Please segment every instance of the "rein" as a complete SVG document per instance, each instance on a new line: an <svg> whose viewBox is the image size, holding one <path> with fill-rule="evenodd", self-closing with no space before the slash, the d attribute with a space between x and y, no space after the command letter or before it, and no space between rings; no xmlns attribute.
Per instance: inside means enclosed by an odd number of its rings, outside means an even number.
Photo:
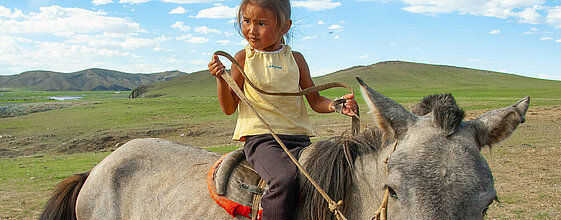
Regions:
<svg viewBox="0 0 561 220"><path fill-rule="evenodd" d="M292 161L298 168L303 175L310 181L315 188L329 204L329 210L334 213L334 214L338 220L347 220L347 219L340 210L343 204L342 200L335 202L329 196L310 175L305 170L292 154L290 154L286 146L260 114L250 102L229 74L223 74L227 71L224 70L221 76L240 99L249 106L249 107L256 116L264 125L269 132L280 145ZM274 93L263 91L253 84L246 75L240 64L229 54L223 51L218 51L213 54L223 56L230 60L234 66L238 69L250 86L259 92L267 95L288 96L299 96L314 92L336 87L343 87L348 89L354 93L351 87L341 83L329 83L307 88L299 92L293 93ZM353 117L353 133L358 131L359 116L355 114Z"/></svg>
<svg viewBox="0 0 561 220"><path fill-rule="evenodd" d="M387 220L387 209L389 198L389 188L386 188L385 191L381 205L375 213L375 217L372 218L372 220ZM389 158L389 154L388 156L384 161L384 162L386 165L386 176L388 175L388 171L387 164ZM394 152L398 143L397 139L393 144L393 148L392 152Z"/></svg>

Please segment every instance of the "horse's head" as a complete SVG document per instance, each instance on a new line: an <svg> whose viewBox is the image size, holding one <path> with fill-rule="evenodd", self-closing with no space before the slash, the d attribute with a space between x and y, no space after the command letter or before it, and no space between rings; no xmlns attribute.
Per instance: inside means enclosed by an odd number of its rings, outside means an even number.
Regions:
<svg viewBox="0 0 561 220"><path fill-rule="evenodd" d="M457 105L450 94L428 96L410 112L394 101L369 88L361 79L357 78L361 86L362 93L375 118L377 125L387 134L397 140L396 150L391 154L387 162L388 174L385 185L389 193L387 217L393 219L482 219L488 207L496 197L491 170L479 151L484 147L499 142L511 134L519 124L524 122L524 116L529 106L529 96L511 106L488 112L471 121L463 121L464 113Z"/></svg>

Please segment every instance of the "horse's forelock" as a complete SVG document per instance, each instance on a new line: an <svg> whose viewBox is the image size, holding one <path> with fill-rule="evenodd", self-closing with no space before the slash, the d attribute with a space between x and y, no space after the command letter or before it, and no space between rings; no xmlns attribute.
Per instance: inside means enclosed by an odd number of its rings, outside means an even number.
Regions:
<svg viewBox="0 0 561 220"><path fill-rule="evenodd" d="M434 120L437 125L441 128L449 135L453 133L458 127L460 123L463 119L465 115L464 111L457 105L454 98L450 93L443 94L431 95L424 98L422 100L419 104L412 109L412 113L416 115L423 116L428 114L432 112L434 116Z"/></svg>

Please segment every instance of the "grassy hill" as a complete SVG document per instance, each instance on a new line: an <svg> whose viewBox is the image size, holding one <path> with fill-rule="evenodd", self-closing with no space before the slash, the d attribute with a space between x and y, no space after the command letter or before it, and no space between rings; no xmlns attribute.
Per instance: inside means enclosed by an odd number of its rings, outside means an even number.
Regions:
<svg viewBox="0 0 561 220"><path fill-rule="evenodd" d="M179 75L185 74L179 71L171 71L149 74L135 74L103 69L93 68L71 73L63 73L48 71L30 71L10 76L0 76L0 88L15 88L39 91L129 91L141 85L150 84L156 82L168 80Z"/></svg>
<svg viewBox="0 0 561 220"><path fill-rule="evenodd" d="M396 61L388 61L366 66L358 66L335 72L324 76L313 78L316 84L331 82L342 82L353 87L358 94L358 84L354 78L358 76L363 78L371 87L388 96L397 97L422 97L429 94L442 93L451 93L458 97L523 97L527 95L536 98L558 97L561 92L561 81L544 80L496 72L449 66L435 65ZM216 81L206 70L194 73L184 75L168 81L151 84L140 97L180 97L203 96L216 96ZM322 96L337 97L346 92L345 89L334 89L322 92Z"/></svg>
<svg viewBox="0 0 561 220"><path fill-rule="evenodd" d="M208 71L201 71L182 75L169 80L155 83L137 88L133 92L133 96L137 98L156 97L183 97L206 96L216 96L216 78L210 75Z"/></svg>

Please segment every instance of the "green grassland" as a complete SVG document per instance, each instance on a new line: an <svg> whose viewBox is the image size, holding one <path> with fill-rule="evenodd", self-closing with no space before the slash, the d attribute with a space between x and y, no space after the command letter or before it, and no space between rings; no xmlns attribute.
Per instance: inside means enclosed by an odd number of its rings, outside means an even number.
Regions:
<svg viewBox="0 0 561 220"><path fill-rule="evenodd" d="M82 97L81 101L89 100L110 99L114 99L125 98L129 96L130 92L128 91L117 91L119 92L111 91L38 91L28 90L20 88L0 88L0 108L9 104L23 103L42 102L49 102L53 101L49 97L71 96L78 97Z"/></svg>
<svg viewBox="0 0 561 220"><path fill-rule="evenodd" d="M143 97L156 97L128 99L128 93L82 91L73 92L26 91L22 89L0 88L0 106L50 102L49 96L80 96L85 98L77 101L58 101L66 103L76 103L59 109L0 119L0 190L1 194L0 209L0 219L36 219L51 189L64 177L89 170L112 150L131 139L145 137L160 137L224 153L240 147L240 143L232 142L231 138L237 115L226 116L221 111L215 94L216 80L205 71L178 76L170 81L151 84ZM526 96L531 96L531 107L561 105L561 82L528 78L507 74L453 67L399 62L386 62L367 66L355 67L313 79L317 84L336 81L346 83L354 88L361 110L363 123L369 123L372 119L366 114L367 110L354 77L360 76L374 89L400 103L409 109L428 94L451 92L460 106L468 111L493 109L510 105ZM348 120L340 115L315 113L309 110L314 128L318 134L317 139L340 134L340 130L333 129L332 124L348 126ZM330 98L340 97L349 91L342 89L333 89L320 94ZM519 199L513 194L506 202Z"/></svg>

